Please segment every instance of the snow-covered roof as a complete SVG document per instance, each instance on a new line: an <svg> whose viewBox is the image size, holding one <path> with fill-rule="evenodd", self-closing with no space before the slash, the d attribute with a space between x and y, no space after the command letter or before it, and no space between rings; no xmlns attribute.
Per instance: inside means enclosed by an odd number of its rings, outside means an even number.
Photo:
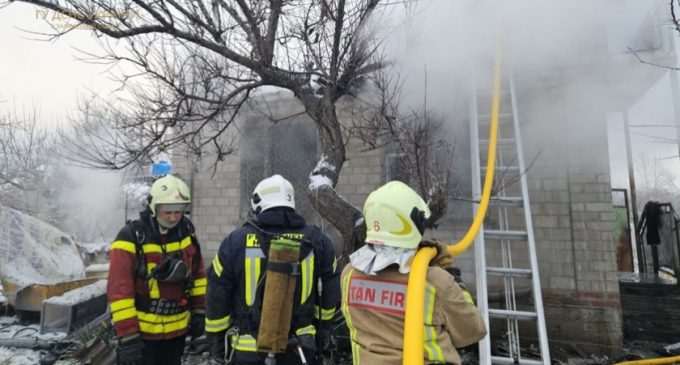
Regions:
<svg viewBox="0 0 680 365"><path fill-rule="evenodd" d="M21 287L33 284L51 284L85 277L85 267L76 244L68 234L45 222L17 210L0 205L0 253L0 277Z"/></svg>

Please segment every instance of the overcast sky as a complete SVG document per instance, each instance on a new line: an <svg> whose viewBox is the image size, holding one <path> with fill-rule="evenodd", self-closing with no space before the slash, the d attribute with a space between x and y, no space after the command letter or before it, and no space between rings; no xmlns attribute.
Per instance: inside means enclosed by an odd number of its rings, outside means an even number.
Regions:
<svg viewBox="0 0 680 365"><path fill-rule="evenodd" d="M49 15L38 12L34 7L21 3L14 3L0 10L0 31L3 52L0 52L0 112L16 109L20 111L34 108L40 111L42 122L50 125L65 118L68 112L72 112L79 97L85 96L92 92L107 94L115 88L115 84L106 73L106 66L87 64L76 59L81 55L74 48L90 51L97 51L97 44L90 31L76 30L61 39L49 42L32 40L40 37L25 32L20 29L47 33L50 29L42 18Z"/></svg>
<svg viewBox="0 0 680 365"><path fill-rule="evenodd" d="M0 114L12 109L23 110L35 108L40 112L42 124L51 125L58 121L64 121L68 113L72 113L79 97L83 97L92 92L105 96L109 95L116 85L106 73L106 66L87 64L76 59L80 55L74 48L95 51L99 48L91 33L85 30L77 30L56 41L46 42L30 40L36 36L23 32L19 28L46 32L50 30L42 18L51 15L40 12L33 7L20 3L14 3L0 11L0 34L2 38L4 52L0 53ZM673 122L673 115L669 81L667 75L648 91L630 110L630 121L635 124L665 124ZM680 175L680 163L678 159L666 158L677 154L677 148L672 141L648 137L654 136L675 139L675 128L635 128L633 138L635 155L639 156L644 153L657 159L660 165ZM610 135L610 151L612 163L612 184L617 187L627 187L627 171L625 165L620 113L613 113L609 115Z"/></svg>

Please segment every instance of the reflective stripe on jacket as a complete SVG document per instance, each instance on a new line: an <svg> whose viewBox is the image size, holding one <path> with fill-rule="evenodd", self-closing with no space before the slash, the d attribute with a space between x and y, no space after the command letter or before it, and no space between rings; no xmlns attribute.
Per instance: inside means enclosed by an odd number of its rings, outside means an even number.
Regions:
<svg viewBox="0 0 680 365"><path fill-rule="evenodd" d="M204 311L207 280L198 244L192 226L184 219L175 227L162 236L152 226L149 215L143 213L140 220L128 224L121 230L109 249L110 265L108 280L107 295L114 327L118 336L123 336L138 332L146 339L170 339L186 333L191 311ZM148 274L160 263L164 254L178 254L191 270L191 280L186 283L177 283L159 282L153 278L146 280L139 275L138 264L145 263L144 272ZM139 238L143 240L138 247L136 242ZM139 260L138 254L144 255L144 260Z"/></svg>
<svg viewBox="0 0 680 365"><path fill-rule="evenodd" d="M266 278L265 274L270 236L265 238L265 234L250 224L246 224L229 235L222 243L208 273L208 305L206 319L206 332L221 335L232 326L238 329L238 334L231 337L231 341L235 350L245 352L253 352L257 350L256 342ZM291 333L300 336L316 336L317 326L331 320L339 305L340 295L339 274L336 267L334 249L329 239L316 227L306 225L301 217L292 211L276 212L267 210L257 217L262 220L256 223L262 229L288 239L303 240L299 265L299 275L295 292ZM288 225L275 224L280 221Z"/></svg>
<svg viewBox="0 0 680 365"><path fill-rule="evenodd" d="M389 268L374 276L365 275L348 264L341 275L342 295L341 308L349 328L354 365L402 365L403 332L408 275L399 273L396 269ZM487 332L477 309L465 300L464 294L451 275L439 267L429 267L424 302L424 352L426 364L439 363L460 364L461 360L456 349L470 345L480 340Z"/></svg>

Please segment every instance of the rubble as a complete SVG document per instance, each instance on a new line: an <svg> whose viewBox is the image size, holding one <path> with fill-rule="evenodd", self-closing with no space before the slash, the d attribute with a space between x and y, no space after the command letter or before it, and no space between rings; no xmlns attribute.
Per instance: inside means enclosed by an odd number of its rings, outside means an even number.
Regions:
<svg viewBox="0 0 680 365"><path fill-rule="evenodd" d="M0 341L5 340L18 340L41 341L51 343L57 342L65 337L65 334L51 333L40 334L38 324L28 324L21 322L17 316L11 317L0 317ZM27 348L12 348L0 346L0 364L7 365L34 365L39 364L41 358L46 352Z"/></svg>
<svg viewBox="0 0 680 365"><path fill-rule="evenodd" d="M92 284L76 289L68 291L63 295L49 298L43 302L40 319L40 329L41 333L51 331L70 333L86 324L106 312L107 305L106 294L106 280L101 280Z"/></svg>

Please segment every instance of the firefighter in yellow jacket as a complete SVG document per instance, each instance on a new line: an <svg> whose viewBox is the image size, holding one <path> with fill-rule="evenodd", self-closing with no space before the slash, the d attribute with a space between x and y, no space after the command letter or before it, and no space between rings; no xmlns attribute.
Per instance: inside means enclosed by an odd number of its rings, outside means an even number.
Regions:
<svg viewBox="0 0 680 365"><path fill-rule="evenodd" d="M408 276L412 259L421 243L426 221L430 214L428 206L416 192L401 182L392 181L369 194L364 206L364 216L367 228L366 245L352 254L341 276L342 292L342 310L350 331L354 365L402 365L403 333ZM428 267L425 301L425 344L425 364L462 364L456 349L473 344L485 336L486 330L480 314L451 275L439 266ZM434 260L446 261L445 251L440 251L440 256Z"/></svg>

